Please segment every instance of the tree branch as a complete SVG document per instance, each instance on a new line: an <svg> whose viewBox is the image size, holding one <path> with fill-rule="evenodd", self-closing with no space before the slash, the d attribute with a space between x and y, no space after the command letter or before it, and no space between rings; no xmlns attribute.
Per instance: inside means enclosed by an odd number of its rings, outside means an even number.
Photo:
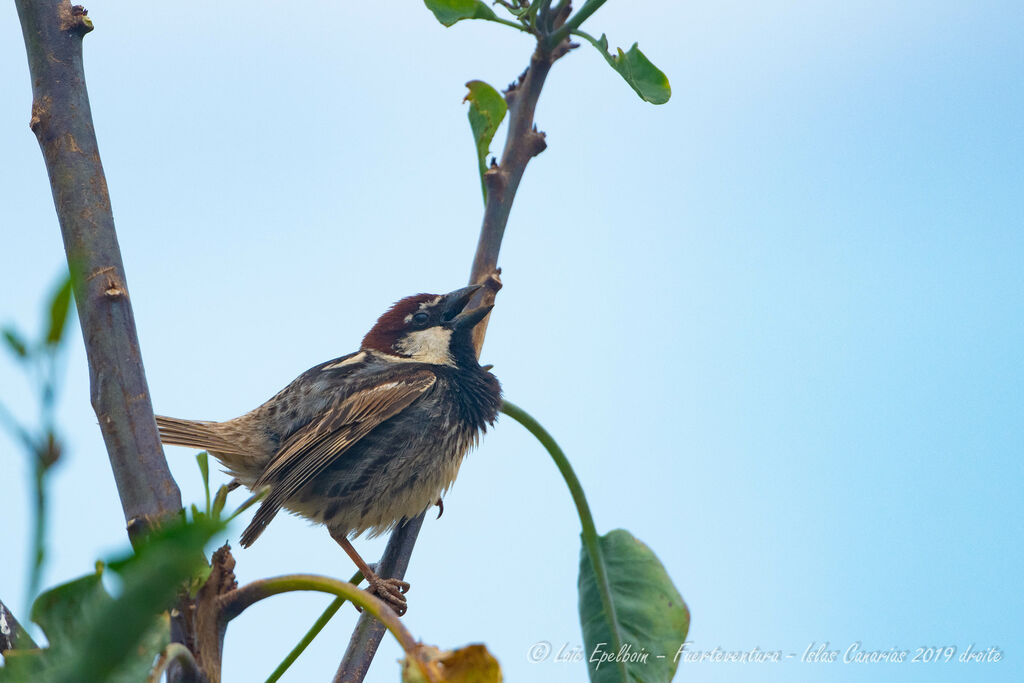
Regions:
<svg viewBox="0 0 1024 683"><path fill-rule="evenodd" d="M99 422L120 499L129 537L135 542L157 520L181 510L181 494L168 468L157 432L104 173L92 120L82 58L82 38L94 28L84 8L62 0L15 0L26 48L33 93L30 127L38 139L46 166L72 278L89 367L91 402ZM187 594L179 609L172 611L172 640L186 642L189 625L182 620L189 610ZM183 676L181 666L173 665L168 678L178 682Z"/></svg>
<svg viewBox="0 0 1024 683"><path fill-rule="evenodd" d="M566 40L549 51L545 47L545 39L539 39L529 66L519 80L506 91L505 96L509 109L509 127L500 163L486 171L487 196L481 230L469 280L470 284L485 284L467 307L492 304L501 285L497 263L503 237L515 195L529 160L546 149L545 134L538 131L534 122L535 109L546 78L553 63L571 48ZM363 680L383 636L384 627L365 612L357 624L345 654L334 679L334 683L358 683ZM391 537L377 571L380 576L403 578L423 519L422 515L395 530ZM489 316L474 328L474 343L478 357L482 348Z"/></svg>
<svg viewBox="0 0 1024 683"><path fill-rule="evenodd" d="M135 537L154 520L181 510L180 493L167 467L156 428L108 194L92 120L82 61L82 37L93 28L84 8L72 5L66 0L16 0L28 57L34 97L30 126L36 135L45 160L67 256L74 281L75 296L89 364L92 402L109 455L130 536Z"/></svg>
<svg viewBox="0 0 1024 683"><path fill-rule="evenodd" d="M385 631L385 625L364 611L358 621L340 666L334 678L334 682L363 681ZM415 542L424 519L424 513L398 526L392 534L382 557L376 568L378 575L387 577L404 578Z"/></svg>

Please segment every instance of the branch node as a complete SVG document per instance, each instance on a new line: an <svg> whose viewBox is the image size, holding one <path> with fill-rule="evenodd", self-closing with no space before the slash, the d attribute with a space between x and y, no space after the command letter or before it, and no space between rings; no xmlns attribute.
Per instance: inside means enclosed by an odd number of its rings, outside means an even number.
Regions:
<svg viewBox="0 0 1024 683"><path fill-rule="evenodd" d="M506 185L506 178L505 174L502 170L496 163L492 163L492 166L485 171L483 175L483 179L489 196L494 193L501 192Z"/></svg>
<svg viewBox="0 0 1024 683"><path fill-rule="evenodd" d="M126 291L114 282L110 282L104 293L107 298L116 299L124 298L126 295Z"/></svg>
<svg viewBox="0 0 1024 683"><path fill-rule="evenodd" d="M524 143L527 151L531 157L536 156L545 150L547 145L545 133L537 130L536 124L534 124L533 129L525 135Z"/></svg>
<svg viewBox="0 0 1024 683"><path fill-rule="evenodd" d="M528 66L514 82L509 85L503 93L508 107L511 108L514 100L522 84L524 83L530 68Z"/></svg>
<svg viewBox="0 0 1024 683"><path fill-rule="evenodd" d="M33 100L29 125L30 129L38 136L42 127L44 122L49 119L49 111L52 101L50 97L44 96L41 100L37 98Z"/></svg>
<svg viewBox="0 0 1024 683"><path fill-rule="evenodd" d="M133 544L151 531L158 524L154 524L154 520L146 516L133 517L128 522L126 528L129 538Z"/></svg>
<svg viewBox="0 0 1024 683"><path fill-rule="evenodd" d="M482 283L488 290L495 294L502 289L503 285L500 277L502 270L501 268L495 268Z"/></svg>
<svg viewBox="0 0 1024 683"><path fill-rule="evenodd" d="M65 5L61 5L59 9L60 23L61 30L75 34L81 37L94 29L91 19L87 16L88 11L84 6L78 5L74 5L69 8Z"/></svg>
<svg viewBox="0 0 1024 683"><path fill-rule="evenodd" d="M103 295L109 299L121 299L126 298L127 294L125 287L118 277L114 268L110 267L95 272L90 278L103 273L107 273L106 282Z"/></svg>
<svg viewBox="0 0 1024 683"><path fill-rule="evenodd" d="M564 56L576 48L580 47L580 43L574 43L567 38L562 41L552 50L551 57L552 62Z"/></svg>

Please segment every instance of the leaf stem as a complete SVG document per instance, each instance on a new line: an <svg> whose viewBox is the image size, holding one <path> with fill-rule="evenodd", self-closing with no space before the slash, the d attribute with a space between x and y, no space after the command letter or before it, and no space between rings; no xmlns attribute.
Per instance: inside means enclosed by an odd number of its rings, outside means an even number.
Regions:
<svg viewBox="0 0 1024 683"><path fill-rule="evenodd" d="M612 634L614 651L618 652L624 643L612 599L611 588L605 567L598 534L582 487L568 459L549 432L535 419L521 408L505 400L502 405L501 411L518 422L540 441L554 461L569 489L578 512L582 527L582 540L592 564L601 600ZM622 662L623 676L625 676L625 664Z"/></svg>
<svg viewBox="0 0 1024 683"><path fill-rule="evenodd" d="M293 574L254 581L223 596L222 615L228 621L236 617L253 604L271 596L294 591L318 591L332 594L346 599L380 621L394 637L427 681L440 681L436 667L424 658L417 642L401 621L397 614L380 599L347 582L324 576L301 574Z"/></svg>
<svg viewBox="0 0 1024 683"><path fill-rule="evenodd" d="M552 44L557 45L574 31L606 2L606 0L587 0L579 10L565 22L565 24L552 35Z"/></svg>
<svg viewBox="0 0 1024 683"><path fill-rule="evenodd" d="M492 22L501 24L515 28L522 32L531 33L531 32L528 28L517 22L500 18L495 16L486 20Z"/></svg>
<svg viewBox="0 0 1024 683"><path fill-rule="evenodd" d="M265 683L274 683L279 680L284 673L296 660L339 610L346 600L344 597L336 597L324 611L303 637L277 667L267 679ZM348 582L357 586L363 579L362 573L357 571Z"/></svg>

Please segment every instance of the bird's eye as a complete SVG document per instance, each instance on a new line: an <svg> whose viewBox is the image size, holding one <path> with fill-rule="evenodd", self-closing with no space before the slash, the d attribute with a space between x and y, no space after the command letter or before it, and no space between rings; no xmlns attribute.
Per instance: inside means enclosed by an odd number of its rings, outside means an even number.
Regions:
<svg viewBox="0 0 1024 683"><path fill-rule="evenodd" d="M429 319L429 314L425 312L421 311L413 314L412 321L417 325L423 325L427 323Z"/></svg>

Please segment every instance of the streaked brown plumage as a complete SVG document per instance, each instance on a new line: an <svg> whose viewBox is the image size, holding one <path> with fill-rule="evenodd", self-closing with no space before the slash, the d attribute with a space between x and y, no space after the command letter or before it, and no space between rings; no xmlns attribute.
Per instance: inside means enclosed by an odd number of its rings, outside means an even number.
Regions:
<svg viewBox="0 0 1024 683"><path fill-rule="evenodd" d="M408 583L377 577L353 549L347 538L366 532L375 536L428 509L453 482L463 457L497 416L501 392L497 379L478 364L471 340L472 328L486 316L491 306L463 311L478 285L440 296L423 294L401 300L385 313L366 336L359 351L311 368L257 409L227 422L196 421L156 416L163 443L207 449L242 484L254 491L269 485L269 492L242 537L242 546L251 545L281 508L323 524L362 570L372 589L404 613Z"/></svg>

